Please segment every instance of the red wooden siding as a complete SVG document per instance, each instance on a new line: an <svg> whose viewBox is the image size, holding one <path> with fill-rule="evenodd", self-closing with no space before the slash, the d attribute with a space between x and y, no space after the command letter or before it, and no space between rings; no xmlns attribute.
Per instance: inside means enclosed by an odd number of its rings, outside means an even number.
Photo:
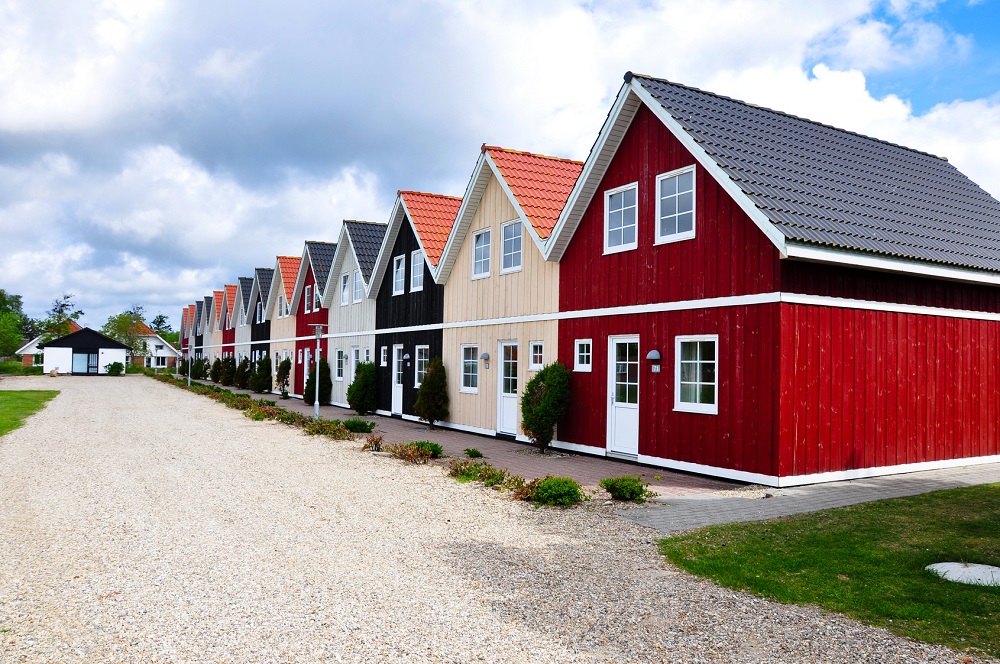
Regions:
<svg viewBox="0 0 1000 664"><path fill-rule="evenodd" d="M222 355L225 357L234 356L235 346L235 328L228 328L223 327L223 336L222 343L223 341Z"/></svg>
<svg viewBox="0 0 1000 664"><path fill-rule="evenodd" d="M720 186L698 165L696 172L696 235L695 239L654 246L655 230L656 175L693 164L694 158L644 105L638 112L624 138L560 263L560 309L564 311L747 294L777 290L779 255L772 244ZM603 256L604 210L604 191L638 181L637 249Z"/></svg>
<svg viewBox="0 0 1000 664"><path fill-rule="evenodd" d="M593 369L591 373L573 372L570 409L558 428L558 440L603 448L606 442L608 399L608 336L632 334L640 335L640 415L639 454L770 475L777 474L777 456L773 448L777 407L779 304L746 306L569 320L559 322L559 357L572 370L575 338L593 338ZM719 334L719 413L715 415L674 411L674 360L676 335ZM661 373L653 374L645 355L654 348L661 353Z"/></svg>
<svg viewBox="0 0 1000 664"><path fill-rule="evenodd" d="M1000 454L1000 375L997 352L1000 347L1000 323L922 315L781 304L779 464L780 476L808 474Z"/></svg>
<svg viewBox="0 0 1000 664"><path fill-rule="evenodd" d="M307 270L296 310L296 337L309 337L311 338L297 341L295 345L295 355L292 359L292 363L297 367L293 389L293 394L303 395L305 367L297 364L300 351L305 361L305 350L309 350L311 362L315 362L316 342L314 336L316 331L310 324L328 324L329 320L328 309L322 307L318 310L304 313L306 301L305 294L305 288L310 286L310 294L315 288L315 278L312 272L311 266L307 266ZM330 362L328 355L328 346L329 340L325 339L321 342L322 357Z"/></svg>

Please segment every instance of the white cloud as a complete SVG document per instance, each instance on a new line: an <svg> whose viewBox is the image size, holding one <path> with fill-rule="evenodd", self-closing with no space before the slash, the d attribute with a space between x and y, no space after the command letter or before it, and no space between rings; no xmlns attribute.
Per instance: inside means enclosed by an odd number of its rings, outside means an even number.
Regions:
<svg viewBox="0 0 1000 664"><path fill-rule="evenodd" d="M214 86L214 91L218 93L227 93L243 99L252 93L254 86L254 71L261 56L261 52L257 51L249 52L240 52L230 48L225 48L216 50L195 66L194 73Z"/></svg>

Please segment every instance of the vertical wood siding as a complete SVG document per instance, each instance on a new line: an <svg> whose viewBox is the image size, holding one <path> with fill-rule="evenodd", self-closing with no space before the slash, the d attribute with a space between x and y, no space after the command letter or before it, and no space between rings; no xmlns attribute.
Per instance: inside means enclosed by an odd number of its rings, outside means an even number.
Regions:
<svg viewBox="0 0 1000 664"><path fill-rule="evenodd" d="M392 346L400 343L411 358L409 367L404 368L402 414L414 415L413 406L416 400L417 390L414 386L415 374L415 345L428 345L431 357L442 357L442 330L435 330L393 334L376 334L374 359L378 378L378 390L377 399L378 409L387 412L391 412L392 382ZM380 350L382 346L387 346L387 367L380 366Z"/></svg>
<svg viewBox="0 0 1000 664"><path fill-rule="evenodd" d="M338 260L331 268L329 286L333 298L329 312L329 329L331 333L371 331L375 329L376 298L363 297L361 302L353 303L353 277L357 264L352 251L347 251L350 247L345 246L342 251L338 251ZM328 340L329 356L331 371L335 374L336 351L340 349L350 353L353 346L359 347L363 362L365 349L369 350L371 359L378 365L374 334L368 334L337 338ZM333 381L333 402L341 404L346 404L346 393L349 386L349 369L345 369L345 381ZM349 274L351 282L350 304L341 305L340 294L340 279L343 274Z"/></svg>
<svg viewBox="0 0 1000 664"><path fill-rule="evenodd" d="M269 312L271 340L269 347L269 354L272 364L272 375L277 372L277 364L275 360L276 352L280 355L287 351L291 360L291 369L289 379L289 392L296 394L302 394L294 391L297 377L302 367L297 363L296 350L296 344L292 341L273 341L276 340L294 338L296 334L296 317L294 311L290 316L279 319L276 314L279 298L274 297L275 304ZM280 276L273 287L278 288L280 293L284 292L284 285Z"/></svg>
<svg viewBox="0 0 1000 664"><path fill-rule="evenodd" d="M321 307L318 311L311 311L306 315L305 310L306 301L305 294L305 288L310 286L310 292L316 289L315 277L311 267L307 261L306 273L295 314L295 323L296 327L295 336L300 337L314 337L316 330L309 325L316 324L327 324L329 320L329 314L327 310ZM296 341L296 360L299 351L309 349L312 363L315 362L316 343L314 338L306 340ZM305 370L297 372L293 393L303 395ZM328 352L328 340L322 340L321 345L321 351L325 359L330 363L330 356Z"/></svg>

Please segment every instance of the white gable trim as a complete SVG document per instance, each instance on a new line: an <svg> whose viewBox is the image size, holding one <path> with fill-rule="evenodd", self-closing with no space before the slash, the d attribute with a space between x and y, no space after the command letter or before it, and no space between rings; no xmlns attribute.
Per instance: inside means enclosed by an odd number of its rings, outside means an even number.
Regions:
<svg viewBox="0 0 1000 664"><path fill-rule="evenodd" d="M299 269L296 277L291 304L292 312L296 311L304 288L304 283L308 270L312 270L315 278L315 271L312 266L311 255L309 251L308 244L305 243Z"/></svg>
<svg viewBox="0 0 1000 664"><path fill-rule="evenodd" d="M264 320L273 320L270 314L275 307L278 297L285 294L283 283L283 278L280 267L280 261L276 260L271 284L269 290L269 294L268 299L265 305L264 316Z"/></svg>
<svg viewBox="0 0 1000 664"><path fill-rule="evenodd" d="M366 297L376 297L389 262L392 257L391 253L404 219L408 223L422 253L426 265L434 278L437 268L430 263L427 252L423 244L421 236L416 229L402 195L398 195L376 262L370 282L365 291ZM359 264L355 255L355 262Z"/></svg>
<svg viewBox="0 0 1000 664"><path fill-rule="evenodd" d="M38 344L43 335L39 335L24 345L13 354L18 355L33 355L38 353Z"/></svg>

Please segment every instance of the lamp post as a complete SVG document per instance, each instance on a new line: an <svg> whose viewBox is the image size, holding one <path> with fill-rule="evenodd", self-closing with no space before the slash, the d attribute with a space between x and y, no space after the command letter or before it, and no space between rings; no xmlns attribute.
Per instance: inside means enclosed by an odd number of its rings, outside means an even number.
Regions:
<svg viewBox="0 0 1000 664"><path fill-rule="evenodd" d="M316 342L316 349L315 382L314 419L320 420L320 369L321 341L324 328L328 326L325 324L310 324L311 327L314 327Z"/></svg>
<svg viewBox="0 0 1000 664"><path fill-rule="evenodd" d="M193 362L192 357L192 345L189 339L188 350L188 358L187 356L188 363L188 367L187 386L189 387L191 386L192 366Z"/></svg>

